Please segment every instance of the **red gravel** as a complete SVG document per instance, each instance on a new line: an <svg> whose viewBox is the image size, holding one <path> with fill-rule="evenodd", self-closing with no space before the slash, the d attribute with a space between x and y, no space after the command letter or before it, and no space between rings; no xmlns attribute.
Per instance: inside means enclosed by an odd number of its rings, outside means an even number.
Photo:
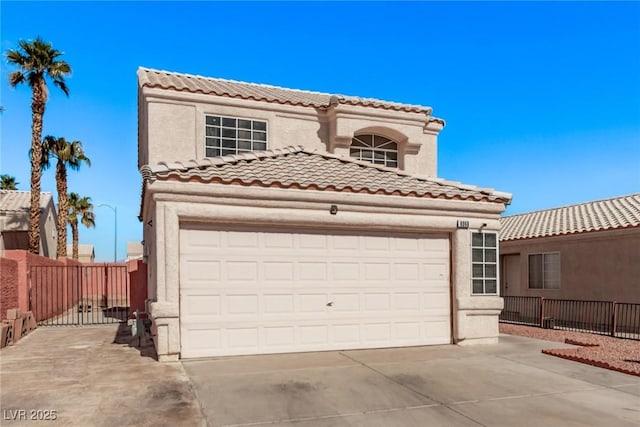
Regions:
<svg viewBox="0 0 640 427"><path fill-rule="evenodd" d="M500 323L500 333L529 337L536 339L568 343L582 346L574 349L544 349L543 353L559 357L634 375L640 376L640 341L634 340L615 338L607 336L585 333L541 328Z"/></svg>

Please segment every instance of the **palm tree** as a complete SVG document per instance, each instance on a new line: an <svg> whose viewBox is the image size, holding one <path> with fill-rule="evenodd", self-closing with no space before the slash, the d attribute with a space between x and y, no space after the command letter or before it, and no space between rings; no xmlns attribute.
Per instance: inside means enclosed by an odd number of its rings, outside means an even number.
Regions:
<svg viewBox="0 0 640 427"><path fill-rule="evenodd" d="M81 197L76 193L72 192L68 194L68 221L72 230L72 256L74 260L78 260L79 257L78 252L78 218L80 215L80 222L88 228L91 227L95 227L95 215L93 211L93 205L90 201L90 197Z"/></svg>
<svg viewBox="0 0 640 427"><path fill-rule="evenodd" d="M58 196L57 241L57 258L67 257L67 217L69 209L67 195L67 168L74 170L78 170L83 162L90 166L91 164L90 159L84 155L81 141L74 141L70 142L62 137L58 138L51 136L46 136L43 141L42 146L42 168L47 169L50 165L50 158L57 158L56 171L56 183Z"/></svg>
<svg viewBox="0 0 640 427"><path fill-rule="evenodd" d="M29 232L29 252L38 253L40 246L40 189L42 148L41 141L42 137L43 117L48 96L46 80L48 78L68 96L69 91L64 78L71 74L71 68L67 62L57 59L63 54L39 37L32 41L19 40L18 49L7 51L7 61L17 66L19 70L9 73L9 83L13 88L23 83L28 84L32 91L32 129L31 152L31 182Z"/></svg>
<svg viewBox="0 0 640 427"><path fill-rule="evenodd" d="M4 175L0 175L0 190L17 190L17 185L20 183L16 181L15 177L9 175L3 174Z"/></svg>

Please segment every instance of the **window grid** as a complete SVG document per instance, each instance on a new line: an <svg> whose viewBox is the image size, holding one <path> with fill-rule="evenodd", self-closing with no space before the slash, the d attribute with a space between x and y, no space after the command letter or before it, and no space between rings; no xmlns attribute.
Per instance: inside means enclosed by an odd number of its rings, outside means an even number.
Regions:
<svg viewBox="0 0 640 427"><path fill-rule="evenodd" d="M496 233L472 233L472 275L472 294L497 294L498 262L497 245L498 239Z"/></svg>
<svg viewBox="0 0 640 427"><path fill-rule="evenodd" d="M529 289L560 289L560 252L548 252L550 253L529 254Z"/></svg>
<svg viewBox="0 0 640 427"><path fill-rule="evenodd" d="M256 120L243 118L219 116L207 115L205 118L205 157L214 157L253 151L261 151L267 149L267 122Z"/></svg>
<svg viewBox="0 0 640 427"><path fill-rule="evenodd" d="M398 154L397 143L388 138L378 135L370 134L358 135L353 137L350 149L350 156L360 160L392 168L398 168Z"/></svg>

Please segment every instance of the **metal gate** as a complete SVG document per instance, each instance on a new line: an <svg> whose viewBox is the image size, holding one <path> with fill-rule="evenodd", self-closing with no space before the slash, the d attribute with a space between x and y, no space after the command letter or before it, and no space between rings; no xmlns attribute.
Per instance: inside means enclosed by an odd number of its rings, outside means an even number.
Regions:
<svg viewBox="0 0 640 427"><path fill-rule="evenodd" d="M127 264L93 264L91 265L65 266L50 266L44 265L30 266L30 291L29 298L30 309L33 313L39 325L82 325L103 324L123 322L127 320L129 313L129 278Z"/></svg>

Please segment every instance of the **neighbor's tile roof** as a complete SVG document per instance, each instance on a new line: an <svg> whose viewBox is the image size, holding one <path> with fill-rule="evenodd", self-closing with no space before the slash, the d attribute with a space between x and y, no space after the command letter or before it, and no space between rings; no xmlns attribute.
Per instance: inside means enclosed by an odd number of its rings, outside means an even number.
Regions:
<svg viewBox="0 0 640 427"><path fill-rule="evenodd" d="M594 201L580 204L516 215L501 218L501 227L500 240L504 241L540 237L570 234L593 231L607 230L640 226L640 193L610 199Z"/></svg>
<svg viewBox="0 0 640 427"><path fill-rule="evenodd" d="M163 180L170 180L220 183L241 185L361 193L482 201L509 203L512 196L508 194L435 178L420 178L395 170L360 161L307 151L299 146L281 149L197 160L188 162L162 163L151 166L142 166L141 172L146 181Z"/></svg>
<svg viewBox="0 0 640 427"><path fill-rule="evenodd" d="M30 191L8 190L0 190L0 211L5 212L28 212L30 208ZM41 209L44 209L52 199L51 193L46 193L41 193L40 202Z"/></svg>
<svg viewBox="0 0 640 427"><path fill-rule="evenodd" d="M283 104L321 108L327 108L335 104L346 104L393 110L431 114L433 108L425 106L399 103L373 99L284 88L270 85L250 83L156 70L141 67L138 71L139 86L144 87L157 88L213 95ZM444 120L432 117L432 121L438 121L444 124Z"/></svg>

